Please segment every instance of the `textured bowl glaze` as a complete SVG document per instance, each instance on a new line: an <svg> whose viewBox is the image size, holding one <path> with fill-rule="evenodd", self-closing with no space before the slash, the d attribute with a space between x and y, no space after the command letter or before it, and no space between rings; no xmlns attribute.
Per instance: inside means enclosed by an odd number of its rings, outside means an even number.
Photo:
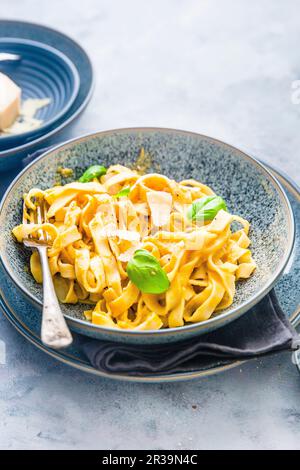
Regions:
<svg viewBox="0 0 300 470"><path fill-rule="evenodd" d="M251 227L252 252L258 268L250 279L237 283L237 290L234 302L228 309L204 322L184 326L179 328L140 332L111 329L93 325L82 319L83 305L62 305L63 311L71 328L80 333L101 339L139 343L177 341L215 329L237 318L260 300L272 287L282 272L290 256L294 239L294 223L292 211L286 195L277 180L273 178L266 168L255 160L232 146L208 137L188 132L165 129L138 128L102 132L76 139L47 152L21 172L11 185L4 196L0 210L0 246L1 260L5 269L24 295L41 308L42 302L42 288L35 283L28 269L30 252L13 240L10 230L21 221L22 195L34 186L44 189L54 184L57 180L57 168L61 166L72 168L76 179L91 164L100 163L106 166L118 163L130 166L136 161L142 145L151 157L151 167L147 172L158 171L177 180L192 178L197 179L212 187L214 191L226 200L229 211L240 215L250 221ZM71 181L65 178L62 183Z"/></svg>
<svg viewBox="0 0 300 470"><path fill-rule="evenodd" d="M22 90L22 101L30 98L41 99L48 98L51 102L46 106L37 111L35 117L44 121L39 128L19 134L13 135L4 135L0 137L0 149L4 150L15 146L24 144L35 138L45 133L62 118L68 112L75 100L79 90L80 82L79 75L75 66L64 54L54 48L39 42L22 39L8 38L0 39L0 52L6 52L19 55L21 56L21 62L3 62L1 66L1 71L9 76Z"/></svg>

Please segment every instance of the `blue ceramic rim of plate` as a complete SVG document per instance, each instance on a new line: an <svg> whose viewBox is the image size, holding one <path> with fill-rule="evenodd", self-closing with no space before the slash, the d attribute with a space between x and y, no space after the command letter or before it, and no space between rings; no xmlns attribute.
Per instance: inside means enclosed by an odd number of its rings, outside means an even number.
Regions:
<svg viewBox="0 0 300 470"><path fill-rule="evenodd" d="M15 327L18 332L32 344L42 351L61 362L67 365L83 372L90 373L96 376L120 381L140 383L166 383L173 382L188 381L206 377L220 373L235 368L253 360L253 359L238 360L231 363L218 366L210 369L186 373L167 375L138 377L122 375L111 375L98 370L94 368L90 365L85 363L83 364L78 362L78 359L65 351L56 351L46 347L40 342L39 338L32 333L25 325L23 325L24 331L16 320L13 309L6 304L5 298L0 285L0 306L3 313L10 323ZM300 203L300 187L290 178L282 172L271 166L267 165L270 170L274 170L276 174L279 178L283 177L290 186ZM300 307L292 315L289 319L290 323L295 327L297 326L297 319L300 314ZM5 306L8 311L5 311Z"/></svg>
<svg viewBox="0 0 300 470"><path fill-rule="evenodd" d="M56 122L62 118L69 110L73 104L75 100L78 95L80 87L80 77L77 69L73 62L63 53L57 49L44 43L37 41L27 39L7 37L0 37L0 45L4 43L9 43L13 45L21 45L30 46L41 51L45 51L57 57L66 64L72 76L73 84L73 89L70 97L67 102L60 111L56 114L50 119L44 122L39 128L32 131L28 131L17 135L25 139L31 136L34 138L34 134L36 131L40 132L47 131L47 128L51 126ZM10 134L9 136L1 136L1 142L5 143L5 141L12 138Z"/></svg>
<svg viewBox="0 0 300 470"><path fill-rule="evenodd" d="M126 375L116 374L111 375L94 368L93 366L85 363L79 363L78 359L65 351L61 350L58 352L43 345L33 333L23 325L24 331L15 318L14 312L6 303L5 297L0 286L0 308L4 315L7 319L21 335L40 350L44 352L50 356L67 365L83 372L90 373L96 376L110 379L118 381L144 383L151 383L174 382L193 380L205 377L226 371L248 362L249 360L238 361L202 371L195 372L166 375L148 376L138 377ZM5 309L9 311L10 315L9 315Z"/></svg>
<svg viewBox="0 0 300 470"><path fill-rule="evenodd" d="M241 153L244 158L262 170L266 177L277 190L279 196L286 208L288 216L289 230L289 237L285 254L275 272L270 278L266 285L262 289L240 305L235 307L227 312L199 323L185 325L181 327L158 330L137 331L131 330L126 330L126 335L135 337L138 336L148 337L168 335L176 332L189 331L196 332L206 326L210 326L214 325L216 329L223 326L223 321L229 318L232 320L236 319L258 303L272 288L282 273L291 255L295 240L295 224L293 210L286 194L281 184L261 162L239 149L223 141L201 134L193 132L175 129L148 127L137 127L133 128L124 128L90 133L67 141L59 144L50 149L45 152L32 162L19 173L7 189L0 203L0 215L5 201L14 186L24 173L38 161L43 159L53 152L64 149L88 139L100 136L110 135L114 133L139 132L170 132L195 137L199 137L224 145L228 148ZM68 321L70 325L75 324L79 324L82 330L87 329L98 329L112 335L115 339L124 335L123 331L117 329L96 325L92 325L83 320L75 318L65 314L65 317ZM5 270L18 288L23 292L30 301L42 308L42 303L22 285L18 281L3 259L3 255L0 251L0 260Z"/></svg>
<svg viewBox="0 0 300 470"><path fill-rule="evenodd" d="M90 58L86 52L83 48L79 43L69 36L56 29L38 23L21 21L8 19L1 19L0 22L4 22L14 24L25 25L33 27L37 27L42 28L60 36L73 43L82 53L85 57L90 66L91 72L91 82L88 94L87 95L84 100L74 113L56 127L47 133L31 141L19 146L17 146L11 149L2 151L0 153L0 158L6 158L18 152L25 151L25 150L35 146L39 143L51 137L63 129L79 116L86 107L90 100L93 94L95 87L95 74L93 65Z"/></svg>

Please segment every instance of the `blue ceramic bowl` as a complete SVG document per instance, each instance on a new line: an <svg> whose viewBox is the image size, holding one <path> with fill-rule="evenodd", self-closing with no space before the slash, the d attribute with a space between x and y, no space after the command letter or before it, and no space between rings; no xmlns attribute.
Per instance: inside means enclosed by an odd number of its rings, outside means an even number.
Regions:
<svg viewBox="0 0 300 470"><path fill-rule="evenodd" d="M5 52L20 55L21 61L0 62L0 71L8 75L22 90L22 101L31 98L41 99L46 98L50 98L50 104L36 112L35 118L43 120L43 124L38 128L21 134L13 135L0 135L0 151L26 143L44 134L62 118L66 115L74 102L78 93L80 82L79 75L76 68L70 60L63 54L54 48L38 42L29 40L9 38L4 38L0 40L0 53Z"/></svg>
<svg viewBox="0 0 300 470"><path fill-rule="evenodd" d="M239 317L266 295L281 274L290 256L294 240L294 222L292 210L284 191L278 182L263 165L244 153L229 145L208 137L188 132L164 129L138 128L102 132L75 139L47 152L23 170L10 186L3 198L0 209L0 258L5 270L20 290L21 294L41 309L42 305L42 293L41 286L36 284L28 270L30 252L12 239L11 231L14 226L20 223L22 210L22 195L33 187L47 188L57 180L57 166L63 166L74 169L74 180L89 166L98 162L106 166L118 163L130 166L135 162L142 145L152 157L152 166L149 171L158 171L177 180L195 178L210 186L226 200L229 210L246 218L251 224L252 251L258 267L250 279L237 283L237 290L234 302L228 309L206 321L177 328L142 332L117 330L93 325L83 319L83 305L62 305L62 309L71 328L80 333L100 339L137 343L157 343L178 341L216 329ZM66 178L62 183L70 181Z"/></svg>
<svg viewBox="0 0 300 470"><path fill-rule="evenodd" d="M88 56L81 46L72 39L64 34L51 28L42 25L20 21L10 20L0 20L0 37L11 38L19 38L27 40L34 40L53 47L68 57L75 66L79 74L80 82L80 86L78 94L73 104L67 113L48 129L46 133L26 143L0 152L0 173L9 170L20 165L23 159L34 152L39 148L57 143L58 139L58 133L61 133L60 139L63 140L62 131L74 121L86 107L91 98L94 88L94 75L92 65Z"/></svg>

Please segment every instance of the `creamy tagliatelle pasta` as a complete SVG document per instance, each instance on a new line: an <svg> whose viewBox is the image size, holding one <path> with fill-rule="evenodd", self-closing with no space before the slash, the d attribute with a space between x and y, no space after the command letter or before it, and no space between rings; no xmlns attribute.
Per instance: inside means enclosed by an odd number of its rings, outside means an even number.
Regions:
<svg viewBox="0 0 300 470"><path fill-rule="evenodd" d="M86 319L94 324L121 329L144 330L183 326L188 323L201 322L231 305L235 294L235 282L242 278L248 278L256 267L249 248L249 223L240 217L229 213L224 205L218 210L214 205L214 193L209 187L195 180L186 180L179 183L160 174L150 174L140 175L135 171L120 165L115 165L102 172L102 176L94 176L87 182L78 181L61 186L56 186L44 191L33 187L25 197L25 214L29 223L16 226L12 231L19 243L30 235L35 236L41 228L47 235L50 245L48 251L49 263L60 302L74 304L78 302L89 305L83 312ZM42 274L38 253L33 251L30 262L31 272L37 282L42 283ZM33 223L37 204L42 201L47 204L47 218L44 224ZM230 225L234 220L242 227L233 232ZM203 202L207 203L207 212L203 211ZM197 215L198 206L201 210Z"/></svg>

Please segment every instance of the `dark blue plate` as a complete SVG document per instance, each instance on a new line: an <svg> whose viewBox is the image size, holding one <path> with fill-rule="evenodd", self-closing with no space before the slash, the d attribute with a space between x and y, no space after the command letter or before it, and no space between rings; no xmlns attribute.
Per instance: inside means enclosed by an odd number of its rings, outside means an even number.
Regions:
<svg viewBox="0 0 300 470"><path fill-rule="evenodd" d="M0 152L0 173L18 166L20 167L8 172L6 180L8 183L19 170L22 164L22 159L36 150L56 143L65 137L61 134L59 139L57 134L64 129L74 121L84 109L88 103L92 95L94 84L93 70L91 62L85 51L72 39L62 33L50 28L36 24L10 20L0 20L0 37L5 38L9 37L14 38L33 39L36 41L46 44L55 48L67 56L74 64L79 74L80 80L80 85L78 94L73 104L67 113L45 134L31 141L19 146Z"/></svg>
<svg viewBox="0 0 300 470"><path fill-rule="evenodd" d="M76 68L73 64L65 55L54 48L38 42L25 39L8 38L0 39L0 53L3 52L15 54L21 57L21 61L8 61L0 62L0 71L10 77L22 90L22 101L31 98L36 98L40 99L49 98L51 103L38 111L34 117L43 121L43 124L38 128L21 134L13 135L4 135L0 136L0 151L24 144L40 136L45 133L61 119L68 112L75 100L79 90L80 81L78 72Z"/></svg>

